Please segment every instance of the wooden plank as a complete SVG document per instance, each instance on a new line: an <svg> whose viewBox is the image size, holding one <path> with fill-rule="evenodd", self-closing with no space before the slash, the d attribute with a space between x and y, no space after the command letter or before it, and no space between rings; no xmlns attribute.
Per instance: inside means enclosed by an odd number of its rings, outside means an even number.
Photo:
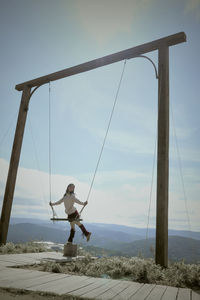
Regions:
<svg viewBox="0 0 200 300"><path fill-rule="evenodd" d="M17 259L17 258L15 259L13 258L8 261L4 261L7 262L10 266L14 266L12 267L19 265L23 266L24 265L36 264L34 263L38 262L34 259L26 258L28 259Z"/></svg>
<svg viewBox="0 0 200 300"><path fill-rule="evenodd" d="M0 279L4 279L7 275L9 277L10 275L11 279L13 277L17 278L15 277L17 276L24 273L26 274L27 273L34 272L34 270L26 270L11 268L7 268L3 270L0 274Z"/></svg>
<svg viewBox="0 0 200 300"><path fill-rule="evenodd" d="M179 287L178 292L177 300L191 300L191 290L187 288L180 288Z"/></svg>
<svg viewBox="0 0 200 300"><path fill-rule="evenodd" d="M73 279L72 277L69 283L69 281L64 283L65 284L59 282L60 285L59 286L57 293L61 295L65 294L69 294L71 295L73 291L78 290L85 287L90 287L93 282L93 278L82 278L85 277L81 275L82 279L79 278L78 281L76 276L73 276ZM57 290L57 285L56 288ZM55 288L54 289L55 291Z"/></svg>
<svg viewBox="0 0 200 300"><path fill-rule="evenodd" d="M56 259L63 258L63 254L62 253L52 252L45 252L41 253L37 253L19 254L1 255L0 256L0 266L11 266L26 265L30 264L39 263L44 259Z"/></svg>
<svg viewBox="0 0 200 300"><path fill-rule="evenodd" d="M130 286L130 282L126 281L122 281L120 282L115 286L114 286L110 289L105 292L98 297L98 299L105 299L103 300L111 299L116 296L119 295L120 292L124 290L129 286Z"/></svg>
<svg viewBox="0 0 200 300"><path fill-rule="evenodd" d="M52 252L48 251L50 252L44 252L28 253L12 254L4 254L0 255L0 260L18 258L16 259L21 258L25 258L25 260L28 256L28 258L32 258L36 260L39 258L48 256L49 255L57 256L62 254L57 252Z"/></svg>
<svg viewBox="0 0 200 300"><path fill-rule="evenodd" d="M29 256L31 259L35 259L35 261L39 261L43 259L53 258L53 259L57 258L61 258L63 257L63 253L57 252L45 252L41 253L30 254L32 255L29 254Z"/></svg>
<svg viewBox="0 0 200 300"><path fill-rule="evenodd" d="M49 220L56 221L66 221L70 222L77 221L83 221L83 219L75 219L71 220L73 219L63 218L52 218Z"/></svg>
<svg viewBox="0 0 200 300"><path fill-rule="evenodd" d="M14 262L15 261L11 262L4 262L0 263L0 265L7 267L9 267L13 269L17 268L15 267L19 267L23 268L23 266L29 265L33 265L37 263L37 264L40 262L35 262L34 260L32 261L26 261L28 262L24 261Z"/></svg>
<svg viewBox="0 0 200 300"><path fill-rule="evenodd" d="M27 253L15 254L11 254L7 255L9 256L29 257L37 259L41 257L47 256L50 255L56 255L56 256L60 254L61 254L61 253L53 251L48 251L44 252L31 252Z"/></svg>
<svg viewBox="0 0 200 300"><path fill-rule="evenodd" d="M64 279L72 276L65 274L60 274L50 273L44 274L46 272L40 272L43 273L43 274L39 274L38 276L34 276L26 279L21 280L21 279L14 283L13 287L18 288L25 288L31 290L36 286L40 285L41 286L47 284L50 286L56 284L54 283L62 279ZM40 290L42 291L43 289L41 288ZM57 275L62 275L60 276Z"/></svg>
<svg viewBox="0 0 200 300"><path fill-rule="evenodd" d="M15 261L28 261L30 259L35 260L36 262L37 258L35 257L30 256L32 255L24 254L12 254L8 255L4 255L6 256L4 258L0 258L0 260ZM3 254L2 256L4 256Z"/></svg>
<svg viewBox="0 0 200 300"><path fill-rule="evenodd" d="M3 286L4 281L8 280L10 281L14 281L19 278L21 277L19 276L27 276L25 275L20 275L23 273L17 272L16 271L16 270L11 271L13 270L9 271L11 272L6 272L6 270L3 270L0 275L0 285ZM24 274L32 273L33 271L34 270L30 270L26 273Z"/></svg>
<svg viewBox="0 0 200 300"><path fill-rule="evenodd" d="M84 72L100 67L120 61L125 59L129 59L145 53L150 52L156 50L163 44L169 47L186 41L186 36L184 32L181 32L147 43L128 49L109 55L88 62L69 68L56 72L47 75L16 85L16 90L20 91L24 89L24 86L34 87L56 80L60 79L80 73Z"/></svg>
<svg viewBox="0 0 200 300"><path fill-rule="evenodd" d="M71 295L78 296L83 296L87 293L95 289L104 285L108 280L109 279L99 278L91 278L93 279L90 285L87 285L87 286L76 289L70 292Z"/></svg>
<svg viewBox="0 0 200 300"><path fill-rule="evenodd" d="M176 299L178 292L178 288L169 286L167 286L167 289L166 289L162 298L162 300L170 300L168 299L172 300L176 300Z"/></svg>
<svg viewBox="0 0 200 300"><path fill-rule="evenodd" d="M33 277L31 281L29 280L25 281L24 284L24 288L31 289L32 287L48 283L51 283L51 281L56 281L54 280L58 279L58 274L52 273L43 272L43 273L47 273L39 277L34 278ZM62 275L66 275L68 274L64 274ZM70 276L69 274L68 276ZM64 278L63 276L62 278Z"/></svg>
<svg viewBox="0 0 200 300"><path fill-rule="evenodd" d="M17 256L17 254L11 254L9 255L0 255L0 264L2 261L11 262L17 263L19 261L23 260L24 257L26 261L28 258L24 256L22 256L19 254L18 253L19 256Z"/></svg>
<svg viewBox="0 0 200 300"><path fill-rule="evenodd" d="M39 271L31 271L29 272L23 272L16 274L8 274L10 275L5 277L7 278L0 280L0 286L3 287L21 288L24 288L25 281L28 280L32 281L33 278L37 278L41 276L45 276L44 275L40 273L43 273Z"/></svg>
<svg viewBox="0 0 200 300"><path fill-rule="evenodd" d="M27 279L26 278L29 276L33 276L30 274L35 274L35 276L39 276L42 273L46 274L45 273L47 272L43 272L35 270L31 270L17 269L13 269L9 270L9 272L7 272L2 276L6 276L12 280L12 279L17 280L21 278ZM2 280L5 278L1 277L1 281Z"/></svg>
<svg viewBox="0 0 200 300"><path fill-rule="evenodd" d="M191 298L191 300L200 300L200 294L199 294L194 291L192 291Z"/></svg>
<svg viewBox="0 0 200 300"><path fill-rule="evenodd" d="M0 268L5 268L17 265L20 265L16 263L13 264L12 262L2 261L0 263Z"/></svg>
<svg viewBox="0 0 200 300"><path fill-rule="evenodd" d="M54 292L58 294L64 294L63 288L66 287L66 289L74 283L79 284L80 282L85 280L89 278L85 276L77 276L73 275L71 276L67 276L65 273L66 277L65 278L61 278L57 273L57 277L54 281L40 284L32 286L29 288L28 289L30 290L37 291Z"/></svg>
<svg viewBox="0 0 200 300"><path fill-rule="evenodd" d="M13 265L13 266L21 264L30 264L39 263L42 259L47 258L51 258L53 259L63 257L63 255L62 253L52 252L42 252L40 253L36 253L18 254L0 255L0 264L3 262L7 262L9 266Z"/></svg>
<svg viewBox="0 0 200 300"><path fill-rule="evenodd" d="M158 300L162 299L162 297L167 288L166 286L158 285L157 284L154 288L145 300Z"/></svg>
<svg viewBox="0 0 200 300"><path fill-rule="evenodd" d="M140 289L133 295L128 299L135 300L143 300L147 298L147 297L155 286L156 285L148 284L144 284L141 289Z"/></svg>
<svg viewBox="0 0 200 300"><path fill-rule="evenodd" d="M113 296L113 300L121 300L121 299L125 300L130 299L130 297L134 295L138 290L142 288L144 284L142 284L135 282L131 282L129 286L123 290L118 294L114 297Z"/></svg>
<svg viewBox="0 0 200 300"><path fill-rule="evenodd" d="M29 258L33 260L35 260L35 262L38 262L44 259L50 259L48 258L54 259L63 257L63 253L53 252L46 252L42 253L38 253L34 255L32 254L33 255L29 255Z"/></svg>
<svg viewBox="0 0 200 300"><path fill-rule="evenodd" d="M118 285L118 281L116 280L108 279L106 283L103 285L92 290L85 294L84 295L85 298L98 298L99 300L99 296L110 289L117 285Z"/></svg>

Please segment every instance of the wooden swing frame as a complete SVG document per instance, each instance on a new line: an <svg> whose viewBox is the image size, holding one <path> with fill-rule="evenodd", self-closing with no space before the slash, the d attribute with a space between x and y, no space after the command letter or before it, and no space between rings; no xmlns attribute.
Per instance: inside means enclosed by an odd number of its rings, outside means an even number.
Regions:
<svg viewBox="0 0 200 300"><path fill-rule="evenodd" d="M21 100L13 145L8 174L5 191L0 222L0 245L6 244L8 230L12 205L15 187L17 173L19 162L24 131L29 104L30 99L35 90L46 83L84 72L123 60L131 59L146 53L158 50L158 101L159 105L158 114L158 136L157 159L157 197L156 220L156 253L155 257L156 263L164 267L168 267L168 193L169 171L169 47L186 41L186 33L181 32L147 43L94 60L47 75L16 85L15 89L22 92L22 96Z"/></svg>

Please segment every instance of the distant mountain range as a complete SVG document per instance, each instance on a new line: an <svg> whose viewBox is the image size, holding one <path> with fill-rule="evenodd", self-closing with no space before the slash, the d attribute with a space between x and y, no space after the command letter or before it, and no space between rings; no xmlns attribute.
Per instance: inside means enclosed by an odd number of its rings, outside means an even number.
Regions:
<svg viewBox="0 0 200 300"><path fill-rule="evenodd" d="M133 239L130 239L132 235L134 240L142 239L146 238L146 228L140 228L129 226L115 224L95 223L83 223L90 229L98 230L100 232L105 233L105 231L110 231L114 232L116 231L124 233L128 235L127 238L128 238L127 242L129 242ZM11 218L10 224L27 223L36 224L45 226L56 229L61 229L65 230L69 228L69 223L63 222L57 222L53 223L52 221L48 220L35 219L23 218ZM179 230L169 229L169 232L168 230L170 236L179 236L191 238L195 239L200 240L200 232ZM149 228L148 231L148 237L150 238L155 237L155 228Z"/></svg>
<svg viewBox="0 0 200 300"><path fill-rule="evenodd" d="M136 256L140 255L144 257L154 257L155 241L155 229L149 229L149 238L145 239L146 233L146 229L130 227L121 225L97 223L84 223L88 230L92 232L91 240L88 244L82 237L80 229L77 226L74 242L79 244L89 251L98 256L109 255ZM50 241L63 244L67 241L69 233L69 223L62 222L54 224L48 221L33 219L29 219L13 218L9 227L8 240L15 243L31 241ZM169 259L172 261L183 260L188 263L200 263L200 233L174 230L169 230Z"/></svg>

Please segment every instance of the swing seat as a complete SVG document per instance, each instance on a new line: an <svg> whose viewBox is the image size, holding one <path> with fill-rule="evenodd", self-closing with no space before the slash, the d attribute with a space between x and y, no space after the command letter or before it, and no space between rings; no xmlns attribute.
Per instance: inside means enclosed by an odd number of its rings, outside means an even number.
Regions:
<svg viewBox="0 0 200 300"><path fill-rule="evenodd" d="M78 219L80 218L75 219L61 218L54 218L56 217L52 218L49 220L56 221L66 221L70 222L77 221L81 221L84 219Z"/></svg>

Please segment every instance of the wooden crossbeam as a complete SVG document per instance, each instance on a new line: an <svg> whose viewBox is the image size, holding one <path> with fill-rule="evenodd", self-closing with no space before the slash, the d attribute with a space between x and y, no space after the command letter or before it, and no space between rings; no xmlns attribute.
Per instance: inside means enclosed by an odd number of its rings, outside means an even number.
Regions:
<svg viewBox="0 0 200 300"><path fill-rule="evenodd" d="M130 59L143 54L149 52L159 49L162 45L168 46L172 46L186 41L186 36L184 32L179 33L175 34L147 43L131 48L97 59L72 67L53 73L19 84L15 86L16 90L21 91L23 90L25 86L31 87L36 87L47 83L53 81L60 79L80 73L84 72L101 67L107 65L126 59Z"/></svg>

